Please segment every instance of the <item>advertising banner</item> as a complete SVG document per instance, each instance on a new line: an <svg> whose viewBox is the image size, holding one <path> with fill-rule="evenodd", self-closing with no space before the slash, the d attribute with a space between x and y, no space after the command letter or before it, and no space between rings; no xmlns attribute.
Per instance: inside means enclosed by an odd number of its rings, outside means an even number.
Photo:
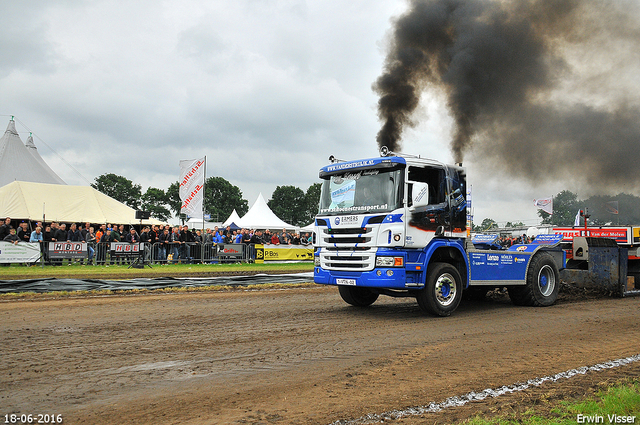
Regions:
<svg viewBox="0 0 640 425"><path fill-rule="evenodd" d="M50 259L77 258L87 258L87 242L48 242L49 249L48 254Z"/></svg>
<svg viewBox="0 0 640 425"><path fill-rule="evenodd" d="M256 254L256 262L258 263L266 261L292 261L313 260L313 253L314 251L312 246L290 245L267 245L255 244Z"/></svg>
<svg viewBox="0 0 640 425"><path fill-rule="evenodd" d="M244 244L220 244L218 246L217 257L230 257L242 259L244 254Z"/></svg>
<svg viewBox="0 0 640 425"><path fill-rule="evenodd" d="M182 203L181 212L192 218L203 219L203 195L205 176L205 157L200 159L190 160L180 160L180 167L181 171L180 178L180 184L179 193Z"/></svg>
<svg viewBox="0 0 640 425"><path fill-rule="evenodd" d="M114 255L128 255L139 254L140 248L141 243L117 242L110 242L110 249Z"/></svg>
<svg viewBox="0 0 640 425"><path fill-rule="evenodd" d="M553 233L562 234L565 242L574 240L572 239L577 236L590 237L599 237L615 239L618 244L628 245L632 245L632 234L631 227L608 227L604 228L602 227L594 228L590 227L585 230L584 228L566 227L556 227L552 229Z"/></svg>
<svg viewBox="0 0 640 425"><path fill-rule="evenodd" d="M38 261L41 255L39 243L34 243L20 242L17 244L9 243L11 242L0 241L0 263L29 263Z"/></svg>

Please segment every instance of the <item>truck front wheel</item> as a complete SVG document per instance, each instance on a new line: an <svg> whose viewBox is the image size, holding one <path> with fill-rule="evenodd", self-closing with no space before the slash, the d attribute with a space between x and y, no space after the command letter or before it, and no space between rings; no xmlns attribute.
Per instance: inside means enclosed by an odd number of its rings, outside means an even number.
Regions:
<svg viewBox="0 0 640 425"><path fill-rule="evenodd" d="M370 305L374 303L378 298L379 294L372 291L371 289L367 288L352 286L338 286L340 295L345 302L351 305L361 307L365 307Z"/></svg>
<svg viewBox="0 0 640 425"><path fill-rule="evenodd" d="M531 260L527 274L525 286L510 286L508 289L509 295L513 303L517 305L540 306L549 306L555 303L558 297L559 287L559 272L554 260L548 253L540 252Z"/></svg>
<svg viewBox="0 0 640 425"><path fill-rule="evenodd" d="M447 263L434 263L428 270L425 288L419 291L416 297L419 307L426 312L438 316L449 316L458 306L462 297L462 280L458 271L455 267Z"/></svg>

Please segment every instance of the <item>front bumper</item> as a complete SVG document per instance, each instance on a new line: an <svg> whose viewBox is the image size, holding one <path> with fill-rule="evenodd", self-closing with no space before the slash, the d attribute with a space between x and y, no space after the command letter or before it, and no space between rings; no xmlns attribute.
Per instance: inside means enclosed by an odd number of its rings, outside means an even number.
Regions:
<svg viewBox="0 0 640 425"><path fill-rule="evenodd" d="M338 285L337 279L350 279L355 280L355 286L392 289L402 289L415 288L415 286L408 286L406 283L406 272L404 268L379 268L369 271L356 272L350 271L338 271L326 270L316 266L314 269L314 282L318 284L333 285Z"/></svg>

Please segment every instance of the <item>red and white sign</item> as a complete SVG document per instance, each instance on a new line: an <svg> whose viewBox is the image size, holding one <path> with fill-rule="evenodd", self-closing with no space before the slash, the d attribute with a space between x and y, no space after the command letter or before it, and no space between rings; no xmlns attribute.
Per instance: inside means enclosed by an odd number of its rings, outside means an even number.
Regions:
<svg viewBox="0 0 640 425"><path fill-rule="evenodd" d="M116 242L111 242L110 247L111 251L112 251L116 254L121 255L134 254L138 254L140 251L140 247L141 243Z"/></svg>
<svg viewBox="0 0 640 425"><path fill-rule="evenodd" d="M632 245L632 234L631 227L588 227L587 229L575 227L557 227L552 230L553 233L558 233L564 236L563 241L573 241L573 237L597 237L614 239L619 244L628 245Z"/></svg>
<svg viewBox="0 0 640 425"><path fill-rule="evenodd" d="M182 203L181 212L192 218L203 218L203 202L205 175L205 164L206 156L200 159L190 160L180 160L180 167L181 168L179 193Z"/></svg>

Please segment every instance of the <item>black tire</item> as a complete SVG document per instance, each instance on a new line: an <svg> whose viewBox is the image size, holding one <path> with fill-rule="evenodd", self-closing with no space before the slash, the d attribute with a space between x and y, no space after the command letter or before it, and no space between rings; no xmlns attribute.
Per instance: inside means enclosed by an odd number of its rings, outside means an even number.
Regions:
<svg viewBox="0 0 640 425"><path fill-rule="evenodd" d="M560 284L558 268L553 259L548 253L540 252L532 258L527 274L525 286L512 286L508 288L509 295L513 303L517 305L536 306L548 306L552 305L557 301Z"/></svg>
<svg viewBox="0 0 640 425"><path fill-rule="evenodd" d="M416 299L421 310L436 316L446 317L456 310L462 298L462 280L458 271L455 267L447 263L434 263L428 269L425 287L417 293Z"/></svg>
<svg viewBox="0 0 640 425"><path fill-rule="evenodd" d="M380 294L373 292L372 289L354 286L338 286L340 295L345 302L351 305L359 307L365 307L370 305L374 303L378 298Z"/></svg>

